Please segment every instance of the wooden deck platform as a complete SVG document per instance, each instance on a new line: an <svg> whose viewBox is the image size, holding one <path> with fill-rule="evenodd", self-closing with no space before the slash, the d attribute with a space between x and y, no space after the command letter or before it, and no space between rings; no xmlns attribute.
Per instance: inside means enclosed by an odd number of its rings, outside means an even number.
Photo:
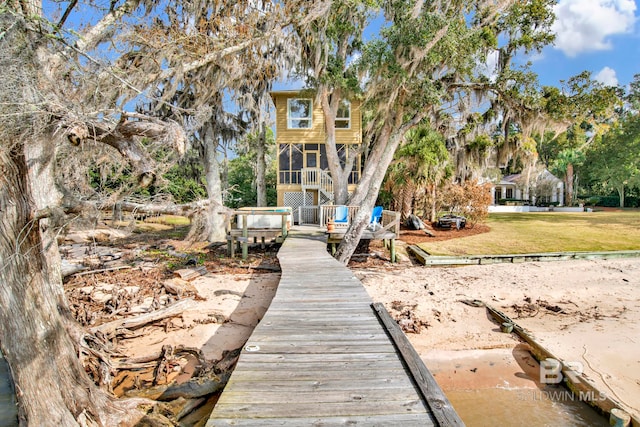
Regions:
<svg viewBox="0 0 640 427"><path fill-rule="evenodd" d="M361 236L361 240L381 240L384 242L384 246L389 249L391 262L394 263L397 261L396 256L396 251L395 240L397 236L396 233L387 231L373 232L366 229ZM335 230L331 232L327 232L327 242L331 248L332 254L335 254L338 245L341 241L346 233L346 228L341 230Z"/></svg>
<svg viewBox="0 0 640 427"><path fill-rule="evenodd" d="M282 270L279 287L269 309L243 349L239 361L206 426L425 426L440 425L416 384L401 356L371 306L371 299L358 279L345 267L326 252L326 237L321 230L309 228L306 232L294 231L289 234L278 255ZM431 386L431 391L438 395L436 412L449 405L439 388ZM463 425L454 421L451 425Z"/></svg>

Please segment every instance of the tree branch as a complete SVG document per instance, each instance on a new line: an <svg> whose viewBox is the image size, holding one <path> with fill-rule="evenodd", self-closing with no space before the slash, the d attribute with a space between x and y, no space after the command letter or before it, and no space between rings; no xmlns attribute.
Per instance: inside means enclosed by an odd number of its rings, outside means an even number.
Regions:
<svg viewBox="0 0 640 427"><path fill-rule="evenodd" d="M66 21L72 10L76 5L78 0L72 0L69 4L63 15L60 20L56 26L58 30L63 26Z"/></svg>
<svg viewBox="0 0 640 427"><path fill-rule="evenodd" d="M128 13L129 13L136 9L140 5L140 0L128 0L121 6L111 10L98 22L94 26L90 27L86 33L82 34L81 38L76 43L76 48L82 52L89 51L93 49L107 37L111 34L111 26L118 20Z"/></svg>

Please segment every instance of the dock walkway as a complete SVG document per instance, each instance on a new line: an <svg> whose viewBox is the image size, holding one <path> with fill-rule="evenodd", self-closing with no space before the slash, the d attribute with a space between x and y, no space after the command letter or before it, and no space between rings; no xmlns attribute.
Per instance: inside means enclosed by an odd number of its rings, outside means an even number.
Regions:
<svg viewBox="0 0 640 427"><path fill-rule="evenodd" d="M294 231L288 236L278 254L282 270L281 280L276 294L267 312L243 349L239 361L205 427L224 426L424 426L439 425L371 306L371 299L362 285L350 270L331 257L326 250L326 236L317 231Z"/></svg>

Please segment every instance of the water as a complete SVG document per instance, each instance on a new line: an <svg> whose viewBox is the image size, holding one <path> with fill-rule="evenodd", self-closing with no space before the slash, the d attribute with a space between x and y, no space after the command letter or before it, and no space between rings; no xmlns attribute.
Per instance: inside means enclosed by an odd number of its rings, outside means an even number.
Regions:
<svg viewBox="0 0 640 427"><path fill-rule="evenodd" d="M18 425L17 420L17 412L15 396L13 385L11 381L8 366L1 352L0 353L0 426L13 427Z"/></svg>
<svg viewBox="0 0 640 427"><path fill-rule="evenodd" d="M427 363L453 406L467 426L516 426L539 427L545 426L564 427L574 427L608 426L608 420L580 399L587 396L575 395L563 386L540 384L540 366L531 354L527 345L519 344L512 348L498 348L482 350L446 351L433 352L431 360Z"/></svg>
<svg viewBox="0 0 640 427"><path fill-rule="evenodd" d="M516 426L539 427L547 426L562 427L588 427L609 426L607 419L583 402L580 402L577 396L572 396L568 390L560 388L546 390L534 389L493 389L448 391L445 393L461 418L468 427L483 426Z"/></svg>

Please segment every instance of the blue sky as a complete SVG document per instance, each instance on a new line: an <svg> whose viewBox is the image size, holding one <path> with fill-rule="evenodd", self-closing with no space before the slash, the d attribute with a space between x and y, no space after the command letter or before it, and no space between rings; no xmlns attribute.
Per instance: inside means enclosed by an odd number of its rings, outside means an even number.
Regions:
<svg viewBox="0 0 640 427"><path fill-rule="evenodd" d="M585 70L592 72L593 77L605 84L626 86L632 80L634 75L640 73L640 30L638 26L638 0L560 0L555 8L556 20L553 28L556 34L555 46L549 46L539 55L532 56L533 69L540 77L541 84L558 86L560 80L565 80Z"/></svg>
<svg viewBox="0 0 640 427"><path fill-rule="evenodd" d="M552 30L556 33L556 40L553 46L548 46L539 54L534 54L527 58L520 58L532 61L532 70L538 74L541 85L558 86L564 81L586 70L592 73L592 77L606 85L617 85L626 86L632 81L634 74L640 74L640 29L638 22L640 0L559 0L555 7L556 19ZM380 17L370 25L364 37L368 38L379 29L384 19ZM296 88L300 87L300 83L287 81L276 84L279 89Z"/></svg>
<svg viewBox="0 0 640 427"><path fill-rule="evenodd" d="M540 84L558 86L561 80L565 80L585 70L590 71L595 78L605 84L626 86L632 79L634 75L640 73L640 29L638 23L640 0L559 0L555 8L557 18L553 28L556 34L556 45L545 48L541 54L536 54L528 58L533 64L533 70L540 76ZM54 6L52 2L44 1L45 11L50 14L61 5ZM276 86L292 87L292 82L280 82ZM379 28L382 18L371 24L371 28ZM75 13L69 18L73 22L80 14Z"/></svg>

